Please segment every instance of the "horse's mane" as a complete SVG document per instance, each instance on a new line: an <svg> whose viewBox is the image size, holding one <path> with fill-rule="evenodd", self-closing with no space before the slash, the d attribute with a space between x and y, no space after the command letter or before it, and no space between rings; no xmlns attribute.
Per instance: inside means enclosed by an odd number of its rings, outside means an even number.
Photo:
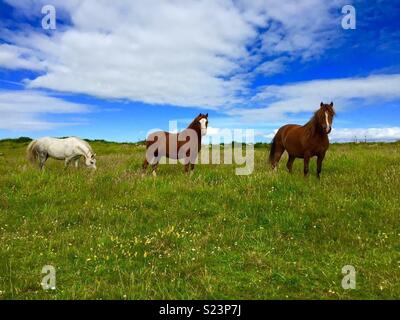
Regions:
<svg viewBox="0 0 400 320"><path fill-rule="evenodd" d="M329 113L333 116L335 116L335 112L332 106L327 104L325 104L323 109L322 107L316 111L315 111L313 116L312 117L303 127L305 128L307 133L311 136L312 136L317 133L321 130L321 126L320 124L323 120L324 114L326 110Z"/></svg>
<svg viewBox="0 0 400 320"><path fill-rule="evenodd" d="M192 128L197 125L199 118L199 116L197 116L188 126L188 128Z"/></svg>
<svg viewBox="0 0 400 320"><path fill-rule="evenodd" d="M75 136L73 136L69 138L73 138L77 140L85 146L91 154L94 154L94 152L90 144L85 140ZM85 153L87 152L85 150L81 150Z"/></svg>
<svg viewBox="0 0 400 320"><path fill-rule="evenodd" d="M317 110L312 117L304 126L305 129L309 136L313 136L317 131L319 126L319 116L320 110Z"/></svg>
<svg viewBox="0 0 400 320"><path fill-rule="evenodd" d="M198 123L201 118L205 117L205 115L201 114L199 114L189 125L187 128L189 128L193 129L195 127L199 127L199 123Z"/></svg>
<svg viewBox="0 0 400 320"><path fill-rule="evenodd" d="M82 143L86 145L86 148L87 146L89 150L93 155L94 152L90 144L85 140L81 139Z"/></svg>

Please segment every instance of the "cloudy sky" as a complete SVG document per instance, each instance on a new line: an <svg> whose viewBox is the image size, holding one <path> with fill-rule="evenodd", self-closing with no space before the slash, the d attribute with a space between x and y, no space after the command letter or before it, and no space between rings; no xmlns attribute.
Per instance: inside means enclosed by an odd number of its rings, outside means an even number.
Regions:
<svg viewBox="0 0 400 320"><path fill-rule="evenodd" d="M277 127L287 123L305 123L321 102L334 102L337 112L332 139L339 141L359 139L382 140L400 139L400 1L288 0L134 0L130 1L86 0L0 0L0 138L23 136L76 136L122 141L136 141L144 138L148 131L157 128L168 129L170 120L176 120L180 130L200 112L209 114L211 134L225 128L254 128L258 141L269 141ZM42 29L42 7L49 4L56 8L56 30ZM342 7L350 3L356 10L356 29L342 29Z"/></svg>

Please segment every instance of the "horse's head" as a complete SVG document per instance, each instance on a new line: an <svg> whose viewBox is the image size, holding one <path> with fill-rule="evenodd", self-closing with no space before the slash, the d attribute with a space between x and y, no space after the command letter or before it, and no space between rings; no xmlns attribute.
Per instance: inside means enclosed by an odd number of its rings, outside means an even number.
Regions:
<svg viewBox="0 0 400 320"><path fill-rule="evenodd" d="M96 164L96 157L95 159L96 154L94 154L90 153L90 155L86 157L85 162L85 164L88 168L97 169Z"/></svg>
<svg viewBox="0 0 400 320"><path fill-rule="evenodd" d="M333 106L333 101L329 104L325 104L321 101L320 108L316 114L320 127L322 128L324 132L328 134L330 133L332 129L333 117L335 116L335 112Z"/></svg>
<svg viewBox="0 0 400 320"><path fill-rule="evenodd" d="M192 123L193 126L197 126L199 129L200 127L201 135L204 136L207 134L208 120L208 113L206 114L202 114L200 113L195 119Z"/></svg>

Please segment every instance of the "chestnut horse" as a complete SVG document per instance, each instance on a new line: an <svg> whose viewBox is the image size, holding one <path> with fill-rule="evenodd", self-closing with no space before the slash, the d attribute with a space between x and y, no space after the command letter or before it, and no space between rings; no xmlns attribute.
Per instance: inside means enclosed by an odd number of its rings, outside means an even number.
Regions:
<svg viewBox="0 0 400 320"><path fill-rule="evenodd" d="M145 172L150 163L152 166L152 172L155 177L156 175L156 170L162 156L173 159L183 159L183 163L185 166L185 172L187 173L192 172L197 156L201 149L201 137L207 134L208 120L208 113L206 114L199 114L190 124L186 129L176 134L163 131L152 132L146 139L146 158L143 164L143 171Z"/></svg>
<svg viewBox="0 0 400 320"><path fill-rule="evenodd" d="M319 179L322 168L322 163L329 145L328 135L331 131L333 118L335 114L333 107L333 101L329 104L325 104L321 102L320 107L308 123L302 126L300 125L289 124L280 128L276 134L272 142L269 158L270 164L274 170L281 157L285 150L288 152L289 158L287 164L287 169L292 173L292 168L295 158L300 158L304 159L304 175L307 176L309 171L309 159L317 155L317 176Z"/></svg>

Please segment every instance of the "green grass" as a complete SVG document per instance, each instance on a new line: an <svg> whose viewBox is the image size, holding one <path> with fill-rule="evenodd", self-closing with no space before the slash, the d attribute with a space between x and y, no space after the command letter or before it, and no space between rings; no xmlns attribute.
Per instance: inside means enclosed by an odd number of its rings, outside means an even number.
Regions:
<svg viewBox="0 0 400 320"><path fill-rule="evenodd" d="M98 159L98 171L93 173L83 168L63 170L63 162L48 160L46 171L40 172L27 164L24 157L26 143L0 142L0 215L0 299L303 299L400 299L400 238L399 219L400 161L399 144L360 144L332 145L325 161L321 181L314 177L315 159L310 168L313 174L307 179L302 178L302 161L296 160L292 176L285 171L285 158L275 174L266 168L267 148L256 148L255 170L251 176L235 176L235 165L197 165L193 177L186 176L181 165L160 165L158 178L140 176L140 168L144 155L143 147L125 144L93 143ZM41 270L44 265L53 265L57 271L57 289L49 292L41 289ZM341 286L343 266L349 264L357 268L356 290L344 290Z"/></svg>

